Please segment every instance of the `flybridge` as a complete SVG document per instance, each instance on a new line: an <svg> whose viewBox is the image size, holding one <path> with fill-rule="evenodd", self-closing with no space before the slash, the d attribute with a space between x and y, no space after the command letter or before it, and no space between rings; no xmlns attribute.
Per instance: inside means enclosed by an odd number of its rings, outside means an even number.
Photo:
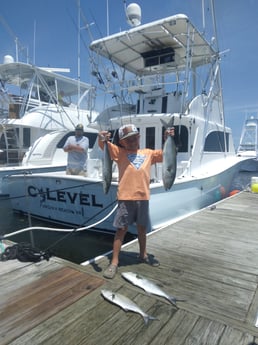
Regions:
<svg viewBox="0 0 258 345"><path fill-rule="evenodd" d="M112 60L120 66L137 75L151 75L156 72L159 66L161 70L165 72L185 69L191 58L191 65L194 69L199 66L205 65L211 61L212 56L216 56L216 52L190 21L186 15L179 14L146 24L135 27L129 30L117 33L92 42L90 46L91 50L102 56Z"/></svg>

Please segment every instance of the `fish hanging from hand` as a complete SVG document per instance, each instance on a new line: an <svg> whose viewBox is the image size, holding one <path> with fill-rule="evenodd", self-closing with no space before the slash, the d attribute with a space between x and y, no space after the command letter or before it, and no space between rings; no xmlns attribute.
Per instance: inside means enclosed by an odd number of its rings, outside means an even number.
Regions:
<svg viewBox="0 0 258 345"><path fill-rule="evenodd" d="M177 167L177 150L174 139L171 135L168 135L165 142L163 149L162 175L163 184L165 189L165 190L169 190L173 186L176 175ZM163 125L166 129L172 128L174 125L174 118L173 116L167 124L163 119L160 119Z"/></svg>
<svg viewBox="0 0 258 345"><path fill-rule="evenodd" d="M109 151L107 142L105 140L104 145L104 150L102 164L102 168L103 186L103 190L105 194L107 194L110 188L111 183L112 179L112 168L113 162L111 159Z"/></svg>

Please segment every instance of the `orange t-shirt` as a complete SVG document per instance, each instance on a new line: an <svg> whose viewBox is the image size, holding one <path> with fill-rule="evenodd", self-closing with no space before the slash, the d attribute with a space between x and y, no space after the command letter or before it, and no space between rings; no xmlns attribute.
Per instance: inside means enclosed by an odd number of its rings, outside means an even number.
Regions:
<svg viewBox="0 0 258 345"><path fill-rule="evenodd" d="M113 160L117 163L118 167L119 175L119 183L117 195L117 200L149 200L150 196L149 183L150 185L150 173L151 165L158 162L162 162L163 158L162 150L140 149L136 151L131 151L108 142L108 146L111 158Z"/></svg>

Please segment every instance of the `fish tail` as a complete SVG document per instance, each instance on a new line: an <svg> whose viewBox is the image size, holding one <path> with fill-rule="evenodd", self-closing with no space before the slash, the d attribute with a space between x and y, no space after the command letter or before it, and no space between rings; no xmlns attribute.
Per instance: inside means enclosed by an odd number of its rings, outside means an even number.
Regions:
<svg viewBox="0 0 258 345"><path fill-rule="evenodd" d="M174 297L173 296L169 296L168 299L172 304L178 308L177 303L178 300Z"/></svg>
<svg viewBox="0 0 258 345"><path fill-rule="evenodd" d="M146 326L148 324L150 320L157 320L159 319L153 316L149 315L147 315L147 314L143 316L145 324Z"/></svg>
<svg viewBox="0 0 258 345"><path fill-rule="evenodd" d="M160 120L162 124L166 129L170 128L174 126L174 116L172 116L169 120L168 122L167 122L162 119L160 119Z"/></svg>
<svg viewBox="0 0 258 345"><path fill-rule="evenodd" d="M176 309L177 307L178 309L177 302L185 302L186 300L187 299L176 298L173 296L169 296L168 299L175 307L176 305Z"/></svg>

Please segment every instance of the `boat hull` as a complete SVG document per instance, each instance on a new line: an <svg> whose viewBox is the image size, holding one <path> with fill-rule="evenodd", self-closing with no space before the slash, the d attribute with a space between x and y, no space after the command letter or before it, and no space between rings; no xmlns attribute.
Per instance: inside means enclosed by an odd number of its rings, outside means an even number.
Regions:
<svg viewBox="0 0 258 345"><path fill-rule="evenodd" d="M110 232L115 232L113 225L116 203L117 183L112 182L108 195L104 193L101 179L94 179L78 177L72 177L64 175L51 173L42 175L38 174L27 176L10 176L8 179L8 188L11 199L13 209L20 212L28 213L32 216L43 219L70 227L86 227L93 231ZM232 182L234 177L239 170L239 164L235 164L216 175L199 178L185 178L177 179L171 190L165 192L162 182L151 184L150 215L150 223L148 231L154 230L202 208L210 205L229 195ZM133 224L128 231L133 234L137 233L136 227Z"/></svg>
<svg viewBox="0 0 258 345"><path fill-rule="evenodd" d="M241 166L241 167L240 171L247 172L258 172L258 157L252 157L250 158L245 160Z"/></svg>
<svg viewBox="0 0 258 345"><path fill-rule="evenodd" d="M55 172L60 171L64 171L66 168L66 164L59 164L61 165L56 165L36 166L24 166L4 167L0 167L0 196L4 195L8 195L8 192L5 187L5 181L9 176L14 175L22 175L20 174L27 175L31 175L35 173Z"/></svg>

